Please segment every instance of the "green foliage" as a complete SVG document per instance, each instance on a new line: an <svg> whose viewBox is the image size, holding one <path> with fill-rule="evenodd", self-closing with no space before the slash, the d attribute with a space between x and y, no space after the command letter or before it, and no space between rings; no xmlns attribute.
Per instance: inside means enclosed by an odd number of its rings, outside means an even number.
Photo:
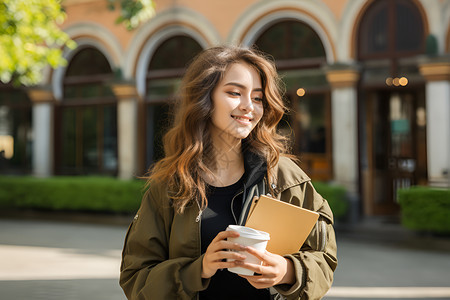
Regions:
<svg viewBox="0 0 450 300"><path fill-rule="evenodd" d="M0 5L0 82L27 86L38 84L42 79L42 70L49 65L53 68L66 65L67 61L62 56L63 47L74 49L76 44L59 26L65 20L66 16L61 6L61 0L1 0ZM150 19L155 13L153 0L108 0L108 7L113 10L119 5L121 14L116 23L124 23L128 30L132 30L142 23Z"/></svg>
<svg viewBox="0 0 450 300"><path fill-rule="evenodd" d="M118 179L106 177L60 177L46 178L24 177L7 177L0 176L0 207L10 209L27 209L50 210L79 211L90 211L124 213L131 213L136 212L140 204L143 194L144 182L136 180L124 181Z"/></svg>
<svg viewBox="0 0 450 300"><path fill-rule="evenodd" d="M318 193L322 195L328 202L332 210L335 219L339 219L343 218L346 214L348 210L349 205L348 200L346 194L346 189L341 186L329 184L322 182L314 182L313 184Z"/></svg>
<svg viewBox="0 0 450 300"><path fill-rule="evenodd" d="M66 46L73 48L77 45L57 26L64 21L65 15L61 8L60 0L2 0L0 3L0 80L4 83L12 82L15 84L31 85L40 82L43 68L48 64L54 68L66 64L65 60L62 56L62 48Z"/></svg>
<svg viewBox="0 0 450 300"><path fill-rule="evenodd" d="M136 212L140 204L144 190L145 182L136 180L125 181L110 177L80 176L69 177L61 176L47 178L4 176L0 176L0 209L28 209L74 211L89 211L123 213L131 213ZM335 218L340 218L346 214L348 207L345 188L316 181L314 185L316 189L329 203L333 211Z"/></svg>
<svg viewBox="0 0 450 300"><path fill-rule="evenodd" d="M435 233L448 234L450 233L450 190L429 188L430 187L413 187L409 189L403 189L398 191L398 197L401 208L402 218L402 224L407 228L419 231Z"/></svg>
<svg viewBox="0 0 450 300"><path fill-rule="evenodd" d="M121 14L116 21L117 24L124 23L127 29L131 30L137 27L142 23L150 19L155 13L155 9L153 0L108 0L108 6L110 10L115 10L117 5L121 6L120 7Z"/></svg>
<svg viewBox="0 0 450 300"><path fill-rule="evenodd" d="M437 39L435 35L429 34L426 38L426 54L430 56L436 56L438 53L438 43Z"/></svg>

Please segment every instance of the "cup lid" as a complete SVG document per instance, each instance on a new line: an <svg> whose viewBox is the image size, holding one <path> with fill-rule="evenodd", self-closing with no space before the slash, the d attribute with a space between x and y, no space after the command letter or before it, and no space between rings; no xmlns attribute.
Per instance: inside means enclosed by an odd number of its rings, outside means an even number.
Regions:
<svg viewBox="0 0 450 300"><path fill-rule="evenodd" d="M229 225L226 230L230 230L239 232L240 236L248 238L256 239L261 240L270 240L270 234L266 232L254 229L249 227L237 225Z"/></svg>

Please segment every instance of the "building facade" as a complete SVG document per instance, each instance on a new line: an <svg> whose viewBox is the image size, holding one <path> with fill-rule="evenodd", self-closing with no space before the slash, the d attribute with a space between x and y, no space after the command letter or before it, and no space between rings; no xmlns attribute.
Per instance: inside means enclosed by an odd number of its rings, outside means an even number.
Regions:
<svg viewBox="0 0 450 300"><path fill-rule="evenodd" d="M286 85L285 100L290 109L280 124L279 130L290 137L293 152L299 156L302 168L315 180L331 181L346 187L354 205L365 215L397 214L396 189L416 185L426 185L450 188L450 0L234 0L224 1L176 0L156 0L156 16L133 31L126 31L125 26L114 24L119 12L108 10L106 0L67 0L62 3L68 16L63 28L78 45L76 49L64 52L68 65L55 70L48 69L41 85L25 89L0 86L0 125L1 173L32 174L38 176L99 174L128 179L144 174L150 165L162 156L161 138L169 123L173 98L187 64L200 50L216 45L231 44L249 47L255 46L273 57Z"/></svg>

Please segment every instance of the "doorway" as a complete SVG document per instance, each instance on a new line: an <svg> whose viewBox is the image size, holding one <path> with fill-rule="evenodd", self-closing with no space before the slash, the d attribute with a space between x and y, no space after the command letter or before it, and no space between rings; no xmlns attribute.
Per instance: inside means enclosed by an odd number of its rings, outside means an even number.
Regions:
<svg viewBox="0 0 450 300"><path fill-rule="evenodd" d="M407 188L413 185L422 184L426 179L426 125L425 98L423 88L405 91L380 90L368 92L364 106L362 117L364 121L363 128L365 132L365 146L362 155L363 161L362 166L364 202L365 215L396 215L399 211L399 206L397 200L397 190L403 188Z"/></svg>

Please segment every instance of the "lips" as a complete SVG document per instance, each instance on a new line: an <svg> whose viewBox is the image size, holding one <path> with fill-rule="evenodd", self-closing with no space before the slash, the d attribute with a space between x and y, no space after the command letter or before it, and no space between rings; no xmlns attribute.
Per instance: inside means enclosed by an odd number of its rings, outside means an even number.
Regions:
<svg viewBox="0 0 450 300"><path fill-rule="evenodd" d="M236 116L232 115L232 119L233 118L236 120L247 122L251 122L253 119L253 118L246 116Z"/></svg>

